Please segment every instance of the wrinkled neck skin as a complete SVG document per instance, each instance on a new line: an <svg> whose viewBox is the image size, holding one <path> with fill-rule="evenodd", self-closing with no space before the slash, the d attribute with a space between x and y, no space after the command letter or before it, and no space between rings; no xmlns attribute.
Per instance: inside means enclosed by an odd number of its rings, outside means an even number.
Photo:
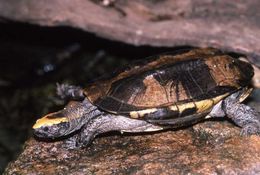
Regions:
<svg viewBox="0 0 260 175"><path fill-rule="evenodd" d="M63 115L65 115L68 119L68 127L64 134L65 135L67 135L75 131L80 129L82 126L86 124L91 120L96 117L101 115L102 113L102 112L98 110L96 106L93 105L86 99L81 102L75 102L75 101L68 104L62 111Z"/></svg>

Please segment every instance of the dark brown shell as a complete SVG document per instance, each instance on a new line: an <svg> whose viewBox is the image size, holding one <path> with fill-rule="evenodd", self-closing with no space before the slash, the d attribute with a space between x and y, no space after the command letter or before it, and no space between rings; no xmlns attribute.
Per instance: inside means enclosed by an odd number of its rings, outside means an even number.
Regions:
<svg viewBox="0 0 260 175"><path fill-rule="evenodd" d="M85 95L93 104L106 111L119 114L125 114L137 111L146 110L154 112L157 109L163 109L168 108L177 110L179 116L187 107L193 112L207 110L213 106L217 102L231 93L239 89L248 85L253 75L253 70L251 65L220 52L214 49L191 49L168 54L159 55L142 60L118 73L113 77L109 79L98 81L87 86L85 90ZM214 101L209 104L203 104L210 101ZM191 107L191 102L194 107ZM131 117L137 117L133 115Z"/></svg>

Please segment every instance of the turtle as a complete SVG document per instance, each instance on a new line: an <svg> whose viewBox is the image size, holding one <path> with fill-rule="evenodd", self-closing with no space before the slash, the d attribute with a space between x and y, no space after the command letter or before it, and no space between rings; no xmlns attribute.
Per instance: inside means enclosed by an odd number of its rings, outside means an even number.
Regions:
<svg viewBox="0 0 260 175"><path fill-rule="evenodd" d="M191 49L185 49L149 57L133 63L115 72L109 77L103 78L88 84L83 88L77 86L66 84L57 84L57 94L62 98L71 100L63 109L56 112L50 113L37 120L33 127L34 133L37 138L41 138L56 139L62 137L67 136L65 143L71 149L88 146L98 134L113 131L128 132L133 133L158 131L171 128L178 128L193 125L203 120L210 118L221 118L225 117L230 119L241 128L241 135L247 136L260 133L260 120L259 113L254 109L242 103L250 94L253 88L249 85L254 73L254 71L251 64L214 48L195 48Z"/></svg>

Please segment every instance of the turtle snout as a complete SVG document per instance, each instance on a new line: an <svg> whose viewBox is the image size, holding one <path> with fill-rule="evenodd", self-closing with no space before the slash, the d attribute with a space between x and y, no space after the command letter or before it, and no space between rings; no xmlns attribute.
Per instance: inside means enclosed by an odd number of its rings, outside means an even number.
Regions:
<svg viewBox="0 0 260 175"><path fill-rule="evenodd" d="M50 134L48 133L49 129L48 127L40 127L42 128L34 129L34 135L38 136L36 137L44 138L48 138Z"/></svg>
<svg viewBox="0 0 260 175"><path fill-rule="evenodd" d="M62 127L59 125L52 125L50 126L43 126L39 128L34 129L34 135L38 136L36 137L45 138L55 138L65 135L67 127Z"/></svg>

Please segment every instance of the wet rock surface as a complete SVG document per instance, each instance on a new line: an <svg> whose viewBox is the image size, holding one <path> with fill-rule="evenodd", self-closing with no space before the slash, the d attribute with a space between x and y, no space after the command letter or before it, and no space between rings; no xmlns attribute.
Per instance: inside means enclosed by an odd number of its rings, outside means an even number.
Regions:
<svg viewBox="0 0 260 175"><path fill-rule="evenodd" d="M188 128L176 131L168 131L150 134L139 134L135 135L112 133L96 138L90 146L84 149L70 150L63 149L63 141L45 143L32 138L27 141L24 147L24 150L17 160L9 164L4 174L190 174L260 174L260 136L243 137L239 136L240 129L231 124L226 121L207 121ZM211 129L207 129L209 125Z"/></svg>

